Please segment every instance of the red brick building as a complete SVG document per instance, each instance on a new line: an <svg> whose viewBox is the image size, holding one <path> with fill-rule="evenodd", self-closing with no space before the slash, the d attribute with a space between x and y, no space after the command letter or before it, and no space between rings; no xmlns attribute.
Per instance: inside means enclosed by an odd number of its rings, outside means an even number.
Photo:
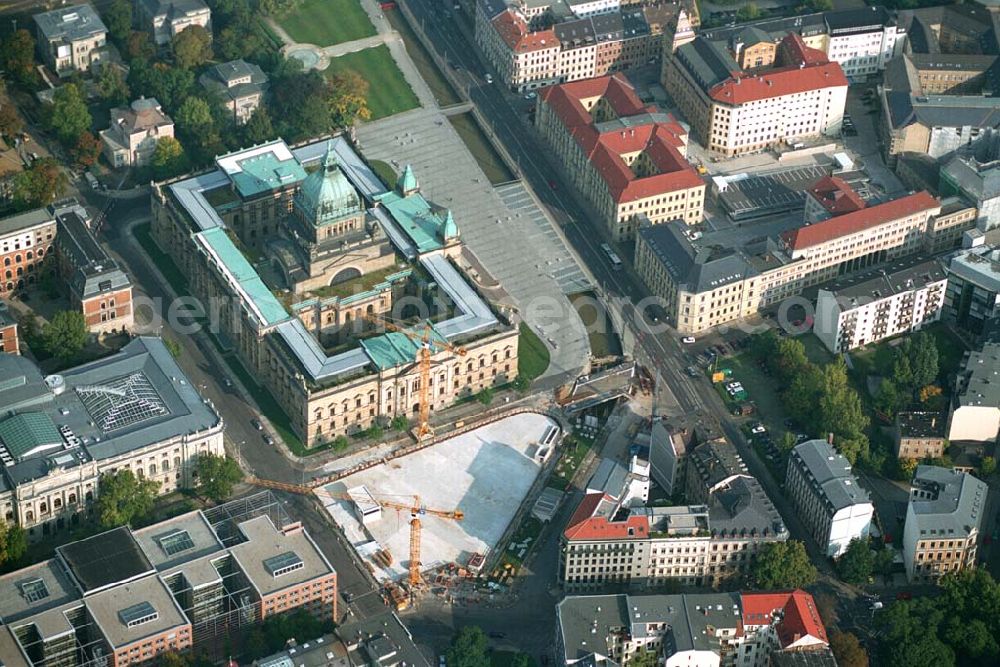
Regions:
<svg viewBox="0 0 1000 667"><path fill-rule="evenodd" d="M19 354L19 347L18 326L16 321L7 308L6 304L0 302L0 352L11 354Z"/></svg>

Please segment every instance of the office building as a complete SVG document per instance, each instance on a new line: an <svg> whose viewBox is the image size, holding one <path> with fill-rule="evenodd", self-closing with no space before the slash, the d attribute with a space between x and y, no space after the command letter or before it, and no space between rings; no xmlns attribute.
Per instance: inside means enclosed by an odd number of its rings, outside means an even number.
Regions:
<svg viewBox="0 0 1000 667"><path fill-rule="evenodd" d="M641 218L656 223L677 219L692 225L701 222L706 184L686 159L687 130L671 116L644 105L623 75L616 75L557 85L545 89L540 96L535 118L536 126L568 174L572 183L596 210L614 240L631 240Z"/></svg>
<svg viewBox="0 0 1000 667"><path fill-rule="evenodd" d="M975 567L977 550L987 495L987 484L968 474L934 466L919 465L912 481L903 535L903 557L908 580L915 583L933 583L947 573Z"/></svg>
<svg viewBox="0 0 1000 667"><path fill-rule="evenodd" d="M958 373L948 423L948 441L969 441L987 443L994 442L1000 432L1000 342L986 342L980 349L966 353L962 368Z"/></svg>
<svg viewBox="0 0 1000 667"><path fill-rule="evenodd" d="M1000 248L987 245L978 245L955 253L947 262L948 284L944 312L946 319L963 329L977 335L987 330L993 322L1000 320Z"/></svg>
<svg viewBox="0 0 1000 667"><path fill-rule="evenodd" d="M70 6L65 6L46 12L34 15L37 48L41 60L56 74L61 77L70 76L78 72L84 73L89 72L92 65L101 60L106 42L107 29L90 3Z"/></svg>
<svg viewBox="0 0 1000 667"><path fill-rule="evenodd" d="M915 256L844 278L820 286L817 293L814 332L829 350L836 354L867 345L896 335L918 331L928 324L940 320L944 304L948 277L938 260Z"/></svg>
<svg viewBox="0 0 1000 667"><path fill-rule="evenodd" d="M826 442L818 439L804 442L796 446L789 455L785 483L786 493L791 500L797 514L826 555L835 558L843 554L852 540L867 540L872 524L874 507L866 490L861 487L852 472L850 462Z"/></svg>

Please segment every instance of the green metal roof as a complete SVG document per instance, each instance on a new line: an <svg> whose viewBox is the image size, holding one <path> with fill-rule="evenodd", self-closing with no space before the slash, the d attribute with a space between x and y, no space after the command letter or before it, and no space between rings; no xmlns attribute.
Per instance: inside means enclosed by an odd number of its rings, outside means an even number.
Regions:
<svg viewBox="0 0 1000 667"><path fill-rule="evenodd" d="M15 415L5 420L0 423L0 439L15 458L20 459L34 453L62 445L62 437L49 415L38 412L29 412Z"/></svg>
<svg viewBox="0 0 1000 667"><path fill-rule="evenodd" d="M261 193L290 185L305 180L307 174L296 159L280 160L272 153L264 153L237 162L242 171L231 175L234 186L243 197L251 197Z"/></svg>
<svg viewBox="0 0 1000 667"><path fill-rule="evenodd" d="M407 164L404 169L403 174L398 178L397 185L397 190L403 193L414 191L418 189L418 183L412 168L410 164Z"/></svg>
<svg viewBox="0 0 1000 667"><path fill-rule="evenodd" d="M199 234L219 258L236 281L247 299L251 300L259 311L265 325L272 325L288 319L289 315L282 305L262 281L255 269L251 266L242 253L235 245L223 228L218 227L207 230Z"/></svg>
<svg viewBox="0 0 1000 667"><path fill-rule="evenodd" d="M295 199L295 205L307 221L318 227L335 222L349 216L357 215L362 208L359 196L339 167L330 140L322 166L307 177Z"/></svg>
<svg viewBox="0 0 1000 667"><path fill-rule="evenodd" d="M362 346L374 365L380 370L416 362L420 343L399 332L391 332L386 334L361 341ZM435 343L447 343L446 339L431 325L431 341L432 353L441 348L435 349ZM422 336L423 332L423 326L410 329L415 335Z"/></svg>
<svg viewBox="0 0 1000 667"><path fill-rule="evenodd" d="M420 193L414 193L402 198L397 191L390 191L376 197L379 202L387 209L421 254L443 248L440 236L440 231L444 222L439 215L434 212L429 204Z"/></svg>

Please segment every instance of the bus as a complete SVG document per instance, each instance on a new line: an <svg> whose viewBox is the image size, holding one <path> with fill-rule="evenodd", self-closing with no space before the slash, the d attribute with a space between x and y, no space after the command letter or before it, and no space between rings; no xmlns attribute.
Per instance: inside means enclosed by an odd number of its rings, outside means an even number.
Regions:
<svg viewBox="0 0 1000 667"><path fill-rule="evenodd" d="M607 256L614 270L619 270L622 268L622 261L607 243L604 243L600 246Z"/></svg>

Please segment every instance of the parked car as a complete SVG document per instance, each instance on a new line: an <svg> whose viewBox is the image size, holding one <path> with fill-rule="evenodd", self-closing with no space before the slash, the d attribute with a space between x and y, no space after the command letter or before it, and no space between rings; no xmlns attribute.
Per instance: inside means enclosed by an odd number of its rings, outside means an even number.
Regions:
<svg viewBox="0 0 1000 667"><path fill-rule="evenodd" d="M696 342L695 338L691 336L686 336L682 338L682 343L687 344L692 344Z"/></svg>
<svg viewBox="0 0 1000 667"><path fill-rule="evenodd" d="M755 435L762 435L767 433L767 429L762 425L757 425L750 430Z"/></svg>
<svg viewBox="0 0 1000 667"><path fill-rule="evenodd" d="M694 378L699 376L700 374L699 370L694 366L689 366L686 370L688 376Z"/></svg>
<svg viewBox="0 0 1000 667"><path fill-rule="evenodd" d="M487 73L485 76L485 80L487 84L492 84L493 82L493 78L491 74Z"/></svg>
<svg viewBox="0 0 1000 667"><path fill-rule="evenodd" d="M262 423L258 420L256 419L252 419L251 424L255 429L259 431L263 431L263 427Z"/></svg>
<svg viewBox="0 0 1000 667"><path fill-rule="evenodd" d="M524 99L529 100L533 100L537 97L537 93L533 91L530 91L524 95Z"/></svg>
<svg viewBox="0 0 1000 667"><path fill-rule="evenodd" d="M275 442L273 438L268 434L264 434L263 439L265 443L269 446L274 446Z"/></svg>

